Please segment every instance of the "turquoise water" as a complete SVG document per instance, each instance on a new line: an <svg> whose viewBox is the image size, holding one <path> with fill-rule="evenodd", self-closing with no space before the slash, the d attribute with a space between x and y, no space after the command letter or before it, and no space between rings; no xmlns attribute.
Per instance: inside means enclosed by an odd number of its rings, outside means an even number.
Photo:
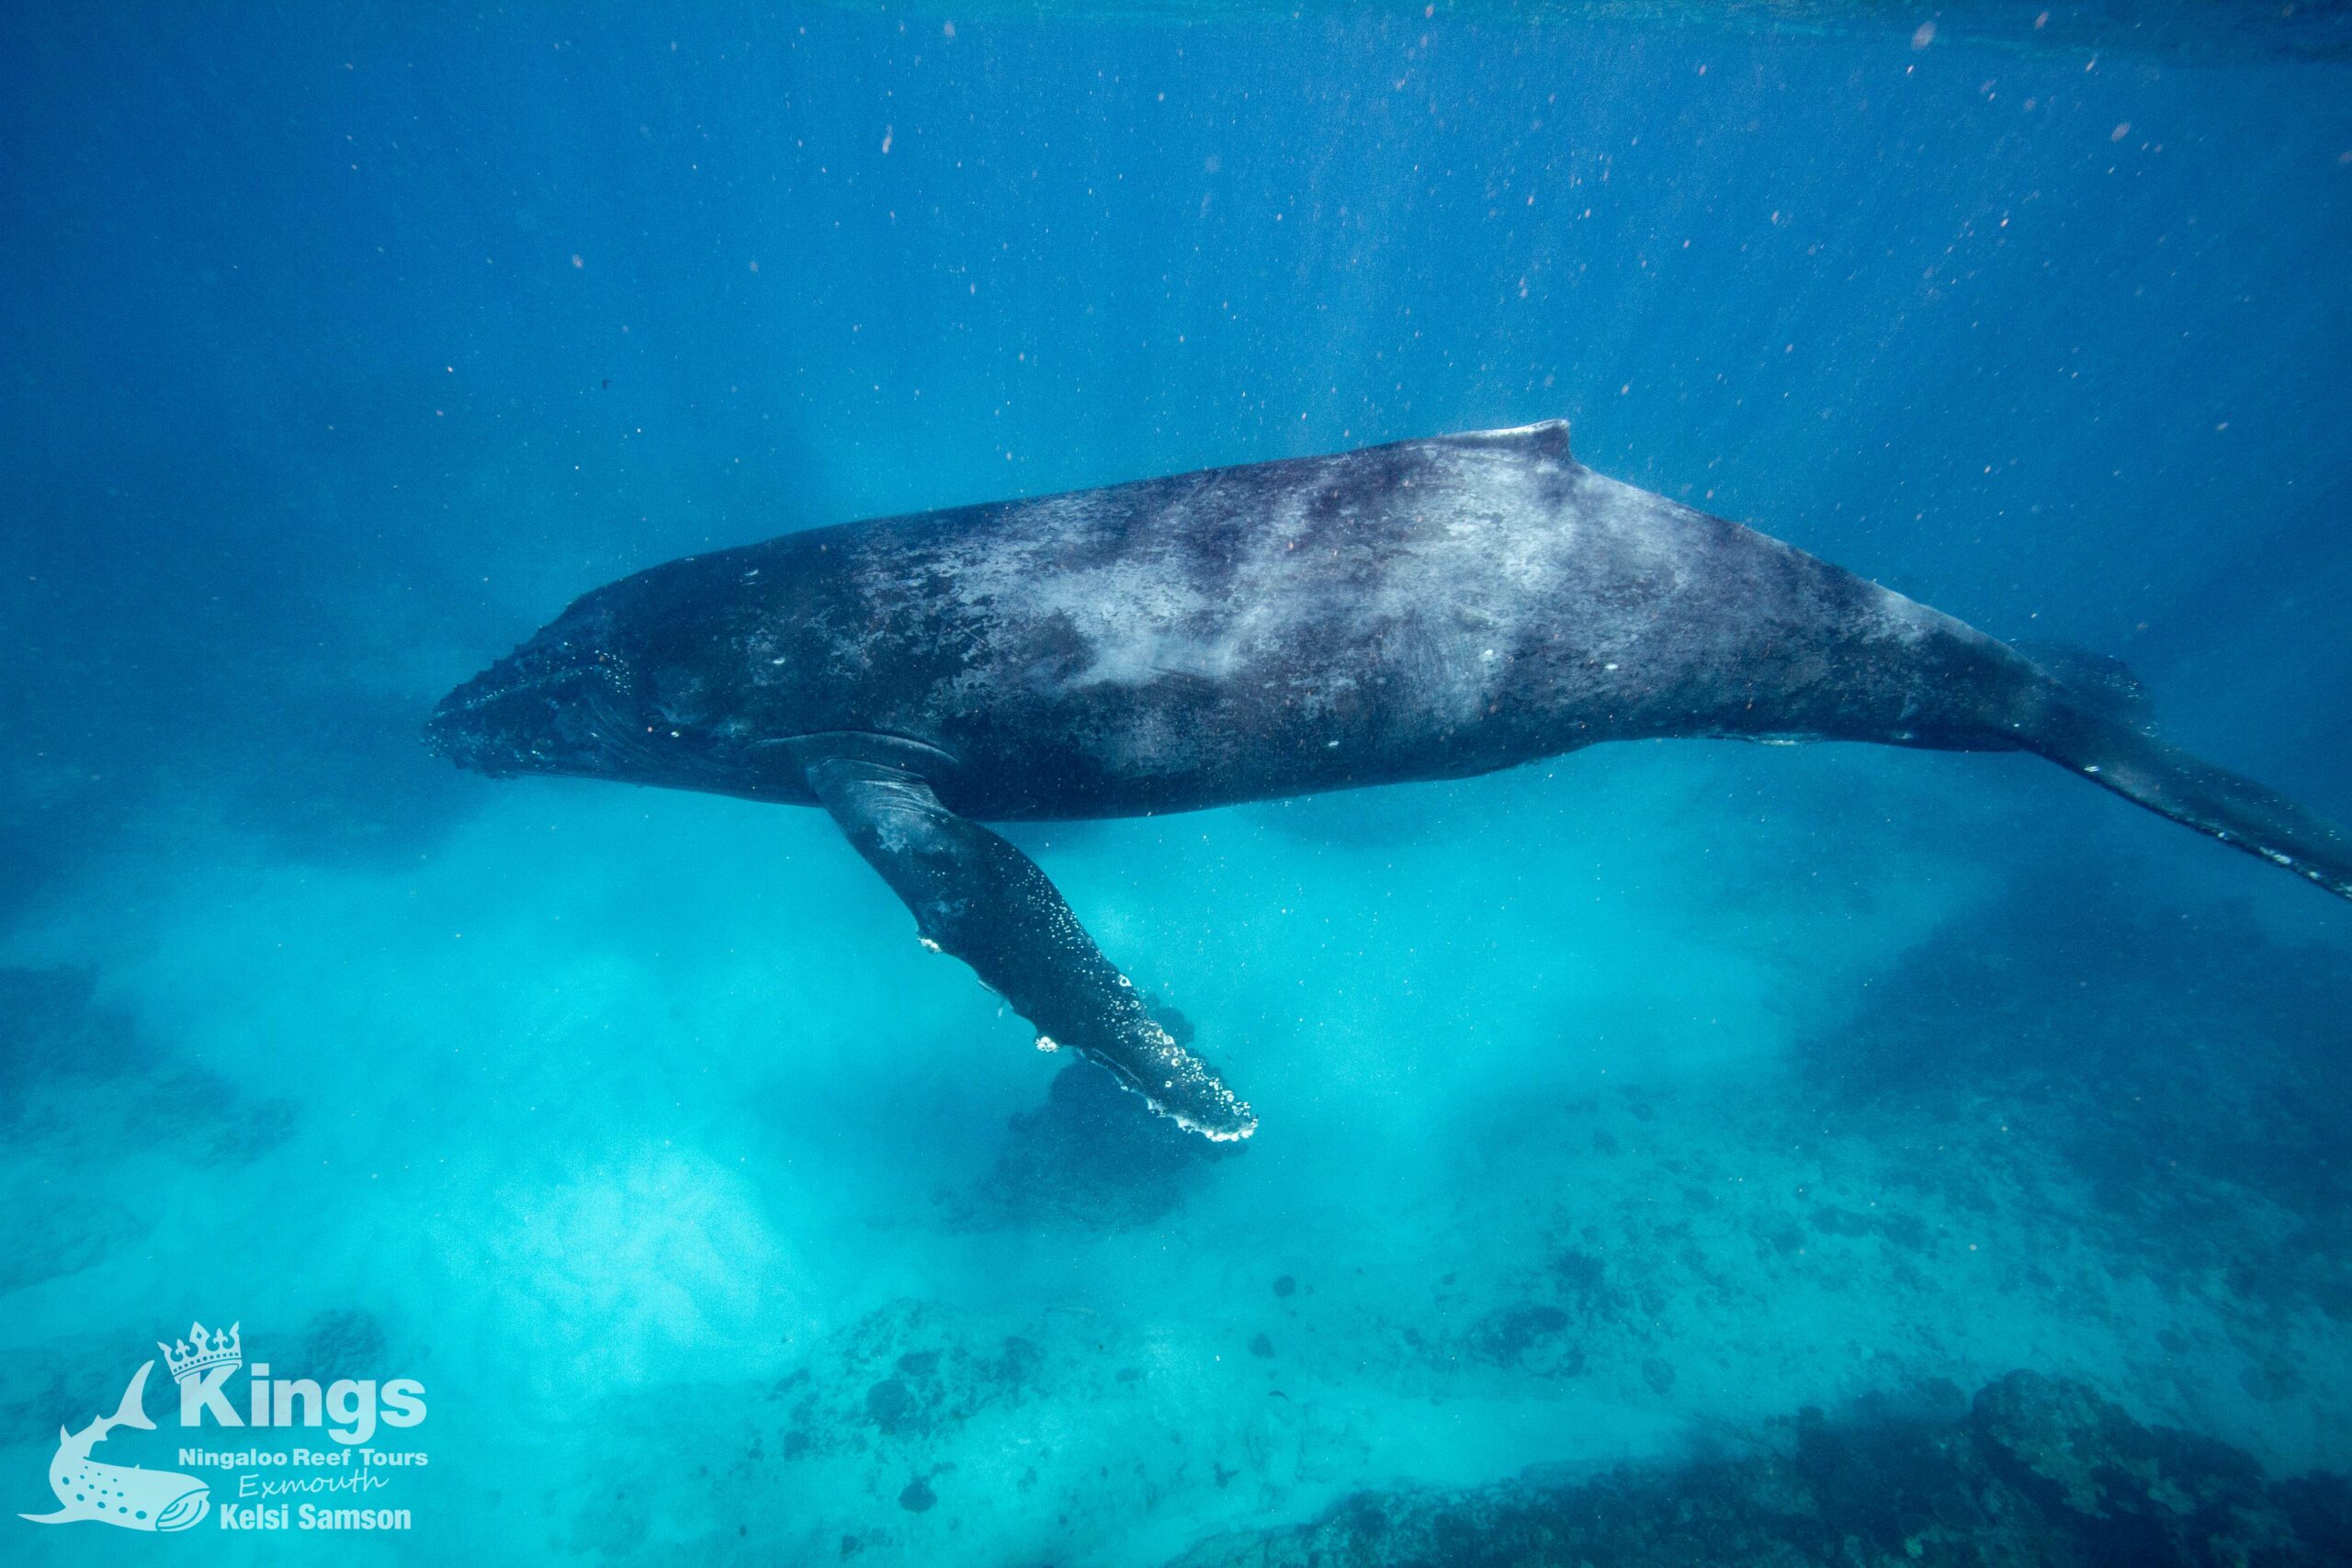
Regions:
<svg viewBox="0 0 2352 1568"><path fill-rule="evenodd" d="M406 1533L222 1532L244 1466L198 1468L215 1502L188 1545L0 1518L9 1562L131 1562L169 1550L230 1562L1081 1563L1290 1561L1282 1529L1457 1497L1780 1450L1806 1406L1838 1423L2034 1371L2248 1454L2273 1476L2352 1467L2352 1174L2346 1171L2352 912L2031 759L1685 742L1604 748L1501 775L1159 818L1012 828L1136 983L1181 1013L1263 1119L1243 1151L1212 1158L1057 1057L944 957L818 812L586 782L460 775L416 743L433 701L596 584L674 556L828 522L1561 416L1596 469L1758 526L2006 637L2067 639L2129 659L2174 738L2340 818L2349 815L2352 100L2339 51L2233 11L2148 41L2123 18L1860 7L1790 27L1657 9L1169 15L173 8L0 20L0 606L16 689L0 759L0 1470L8 1513L50 1511L49 1460L155 1357L146 1413L94 1459L187 1470L158 1342L230 1322L282 1378L417 1381L430 1415L371 1447L427 1455L362 1502L413 1510ZM1363 1536L1340 1561L1476 1562L1480 1526L1416 1557ZM211 1425L204 1448L339 1445Z"/></svg>

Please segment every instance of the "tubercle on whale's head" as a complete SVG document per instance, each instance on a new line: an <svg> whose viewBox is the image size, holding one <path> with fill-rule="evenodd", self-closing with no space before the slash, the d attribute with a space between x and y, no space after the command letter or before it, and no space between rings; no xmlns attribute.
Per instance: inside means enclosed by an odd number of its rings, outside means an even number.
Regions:
<svg viewBox="0 0 2352 1568"><path fill-rule="evenodd" d="M646 660L603 604L603 592L583 598L512 652L444 696L424 726L426 747L458 766L496 777L546 773L668 783L656 759L685 739L684 728L656 702L641 671Z"/></svg>
<svg viewBox="0 0 2352 1568"><path fill-rule="evenodd" d="M797 798L798 769L783 765L765 739L844 726L818 712L824 685L793 655L793 616L775 614L761 592L763 572L734 551L669 562L588 592L514 650L444 696L424 727L426 747L458 766L495 777L559 774L766 798Z"/></svg>
<svg viewBox="0 0 2352 1568"><path fill-rule="evenodd" d="M426 723L424 737L428 748L459 766L497 777L534 772L562 772L594 753L598 730L618 719L629 695L627 665L593 637L571 635L565 616L444 696Z"/></svg>

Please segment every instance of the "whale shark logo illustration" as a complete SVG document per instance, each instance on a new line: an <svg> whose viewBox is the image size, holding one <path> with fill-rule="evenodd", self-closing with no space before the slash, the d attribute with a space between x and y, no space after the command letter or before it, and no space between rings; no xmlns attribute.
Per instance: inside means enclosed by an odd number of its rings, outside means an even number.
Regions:
<svg viewBox="0 0 2352 1568"><path fill-rule="evenodd" d="M61 1507L54 1514L20 1516L35 1523L52 1524L94 1521L147 1532L173 1532L198 1524L210 1508L208 1485L188 1474L106 1464L90 1459L91 1450L118 1427L154 1430L143 1409L144 1385L153 1364L151 1359L135 1371L114 1415L96 1418L76 1434L61 1429L59 1449L50 1466L49 1479Z"/></svg>

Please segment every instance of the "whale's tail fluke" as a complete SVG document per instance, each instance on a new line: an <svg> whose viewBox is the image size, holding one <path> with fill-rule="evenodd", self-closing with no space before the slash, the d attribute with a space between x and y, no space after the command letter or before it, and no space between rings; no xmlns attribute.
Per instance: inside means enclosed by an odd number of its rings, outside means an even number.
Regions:
<svg viewBox="0 0 2352 1568"><path fill-rule="evenodd" d="M2027 651L2047 678L2019 738L2029 749L2146 807L2301 875L2340 897L2352 900L2352 833L2252 780L2213 765L2160 739L2149 719L2137 681L2117 661L2035 649Z"/></svg>

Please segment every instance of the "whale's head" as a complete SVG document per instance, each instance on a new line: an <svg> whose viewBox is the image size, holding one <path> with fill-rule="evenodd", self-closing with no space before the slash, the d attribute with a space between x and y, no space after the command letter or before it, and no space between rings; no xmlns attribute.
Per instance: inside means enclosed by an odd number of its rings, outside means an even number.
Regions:
<svg viewBox="0 0 2352 1568"><path fill-rule="evenodd" d="M624 778L640 776L644 738L659 717L646 698L637 654L595 593L576 604L503 659L447 694L427 721L424 737L429 748L461 767L501 778L526 773L566 773Z"/></svg>
<svg viewBox="0 0 2352 1568"><path fill-rule="evenodd" d="M734 604L710 592L712 558L691 558L651 570L588 593L517 649L445 696L424 726L427 747L461 767L502 778L531 773L561 774L732 794L766 795L779 763L757 750L737 673L746 663ZM765 689L786 696L773 708L787 734L795 729L788 682L777 678Z"/></svg>

